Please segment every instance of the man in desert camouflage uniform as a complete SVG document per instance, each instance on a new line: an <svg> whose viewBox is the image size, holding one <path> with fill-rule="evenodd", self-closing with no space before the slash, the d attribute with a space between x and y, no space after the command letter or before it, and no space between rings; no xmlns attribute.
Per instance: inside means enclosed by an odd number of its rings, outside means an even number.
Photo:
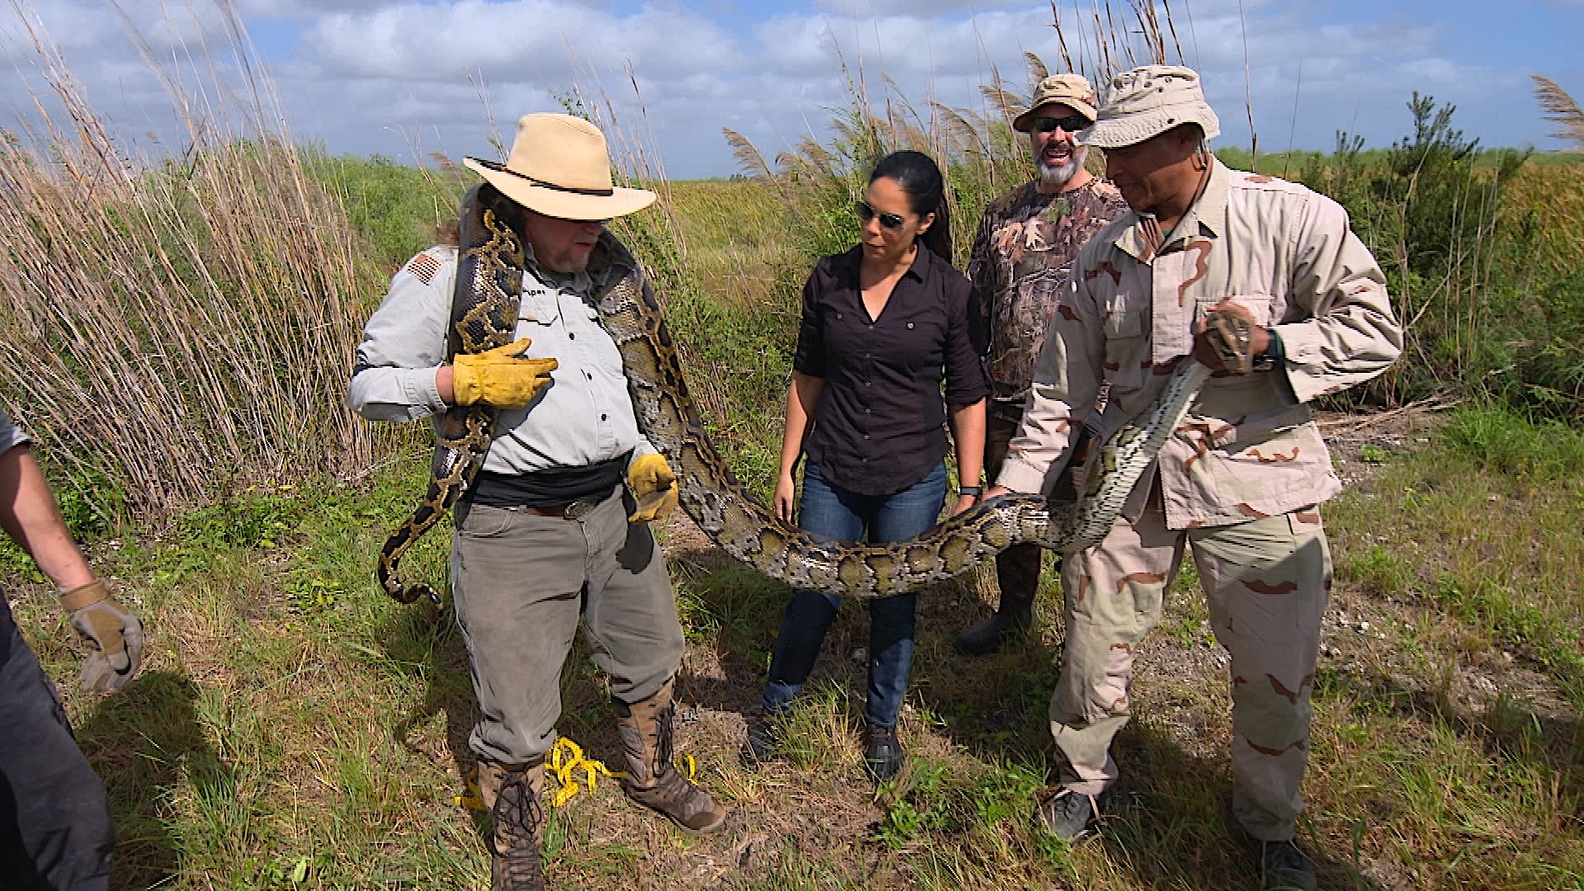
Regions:
<svg viewBox="0 0 1584 891"><path fill-rule="evenodd" d="M1059 288L1080 248L1089 237L1127 208L1117 189L1083 169L1087 149L1074 143L1073 135L1094 123L1095 93L1087 79L1073 73L1045 77L1037 86L1028 110L1013 119L1013 128L1028 133L1039 176L993 201L984 212L972 250L969 270L985 327L978 335L987 348L988 365L994 388L987 420L984 464L988 478L994 480L1021 421L1036 361L1058 299ZM1040 575L1041 549L1029 543L1008 549L995 558L1000 598L996 614L955 637L956 648L974 655L991 652L1029 627Z"/></svg>
<svg viewBox="0 0 1584 891"><path fill-rule="evenodd" d="M1133 648L1160 618L1163 596L1189 545L1205 590L1214 634L1231 656L1233 812L1253 842L1265 888L1315 888L1313 865L1293 841L1308 750L1311 694L1321 626L1333 569L1317 505L1341 489L1306 402L1377 376L1398 357L1402 341L1378 265L1355 235L1341 206L1296 184L1227 169L1203 143L1220 132L1193 71L1181 67L1149 66L1114 76L1095 123L1078 141L1107 151L1107 174L1133 209L1093 238L1083 249L1039 360L1026 417L992 493L1041 491L1065 462L1073 424L1083 422L1103 382L1110 393L1096 433L1107 437L1147 406L1189 354L1215 371L1100 545L1067 557L1063 571L1067 636L1063 672L1050 706L1052 732L1067 761L1061 790L1038 809L1045 828L1075 839L1107 808L1118 770L1108 751L1112 739L1128 720ZM1208 312L1248 322L1241 362L1230 368L1205 335Z"/></svg>

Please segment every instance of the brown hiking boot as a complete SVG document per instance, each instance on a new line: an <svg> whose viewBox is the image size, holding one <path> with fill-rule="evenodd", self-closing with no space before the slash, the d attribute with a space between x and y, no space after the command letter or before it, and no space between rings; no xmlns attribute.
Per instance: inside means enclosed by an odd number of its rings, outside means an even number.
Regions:
<svg viewBox="0 0 1584 891"><path fill-rule="evenodd" d="M492 856L492 891L546 891L541 861L542 836L545 817L540 803L544 782L543 762L524 765L510 765L480 760L479 765L479 787L483 802L492 815L493 826L489 844Z"/></svg>
<svg viewBox="0 0 1584 891"><path fill-rule="evenodd" d="M629 775L622 781L624 790L631 799L664 815L690 834L703 834L716 831L724 825L726 811L708 793L681 775L673 766L674 679L667 681L655 695L646 700L629 705L616 701L619 736Z"/></svg>

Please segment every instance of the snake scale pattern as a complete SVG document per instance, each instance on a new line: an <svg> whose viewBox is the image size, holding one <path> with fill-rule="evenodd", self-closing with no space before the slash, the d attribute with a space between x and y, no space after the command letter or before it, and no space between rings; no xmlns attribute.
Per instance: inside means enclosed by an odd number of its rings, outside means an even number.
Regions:
<svg viewBox="0 0 1584 891"><path fill-rule="evenodd" d="M481 352L511 343L517 320L525 256L519 237L497 215L497 208L506 212L510 203L494 189L486 186L469 190L461 207L459 266L448 335L447 356ZM380 586L397 601L408 604L423 596L438 604L441 597L428 584L403 585L397 576L397 563L418 538L439 521L476 477L490 446L499 410L479 403L472 406L453 405L438 419L429 485L415 513L392 533L380 552L376 572Z"/></svg>
<svg viewBox="0 0 1584 891"><path fill-rule="evenodd" d="M1094 545L1108 531L1131 490L1182 418L1211 372L1199 362L1184 357L1156 402L1096 450L1078 477L1085 496L1076 502L1054 502L1037 495L1009 495L982 504L907 541L880 544L822 541L772 515L748 495L713 445L686 385L678 351L665 322L662 308L634 258L607 233L591 259L591 273L611 266L595 302L601 322L619 346L639 427L673 467L679 479L681 505L707 535L733 557L787 584L857 598L886 597L943 581L1013 545L1026 542L1069 553ZM453 352L476 352L511 342L522 278L523 253L517 237L490 208L505 200L488 185L475 186L464 201L458 281L453 310ZM417 511L387 542L378 564L381 585L400 601L411 602L427 587L403 588L394 576L400 554L452 504L482 464L494 418L490 410L452 408L443 419L432 465L433 479Z"/></svg>

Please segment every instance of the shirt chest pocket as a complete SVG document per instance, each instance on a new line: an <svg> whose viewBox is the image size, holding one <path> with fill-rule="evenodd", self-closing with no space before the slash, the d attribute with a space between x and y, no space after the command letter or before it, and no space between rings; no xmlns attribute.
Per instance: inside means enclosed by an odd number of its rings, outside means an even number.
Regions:
<svg viewBox="0 0 1584 891"><path fill-rule="evenodd" d="M521 336L535 337L540 336L551 326L560 320L560 307L555 293L546 291L524 292L520 300L518 315L518 329Z"/></svg>
<svg viewBox="0 0 1584 891"><path fill-rule="evenodd" d="M900 320L885 333L890 343L880 345L905 360L912 373L938 373L945 362L947 342L946 321L944 315L917 314Z"/></svg>
<svg viewBox="0 0 1584 891"><path fill-rule="evenodd" d="M1107 340L1135 338L1143 336L1145 315L1143 311L1124 307L1108 310L1105 318L1104 331Z"/></svg>
<svg viewBox="0 0 1584 891"><path fill-rule="evenodd" d="M1147 338L1148 314L1147 309L1118 305L1108 310L1103 325L1105 341L1104 371L1105 377L1122 386L1140 386L1144 372L1151 364Z"/></svg>

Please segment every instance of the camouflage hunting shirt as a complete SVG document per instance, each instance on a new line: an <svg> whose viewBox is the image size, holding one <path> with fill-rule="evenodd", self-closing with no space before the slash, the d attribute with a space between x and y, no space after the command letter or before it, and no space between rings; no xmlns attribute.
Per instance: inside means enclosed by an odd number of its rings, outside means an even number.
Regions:
<svg viewBox="0 0 1584 891"><path fill-rule="evenodd" d="M1169 529L1223 525L1293 512L1333 497L1342 488L1306 403L1317 396L1337 392L1381 374L1398 356L1403 342L1378 264L1350 229L1345 209L1330 199L1283 180L1230 170L1215 161L1205 192L1163 243L1153 248L1139 214L1130 210L1090 240L1080 253L1037 365L1029 405L997 483L1018 492L1041 492L1065 464L1070 430L1089 416L1072 408L1092 406L1101 383L1109 383L1109 401L1098 422L1100 436L1108 437L1152 403L1192 346L1192 327L1210 305L1229 299L1249 308L1257 323L1273 328L1283 344L1285 361L1271 371L1212 377L1157 456L1158 480ZM1124 506L1124 517L1139 517L1157 474L1147 472Z"/></svg>
<svg viewBox="0 0 1584 891"><path fill-rule="evenodd" d="M1115 187L1103 180L1096 179L1072 191L1053 194L1041 193L1036 179L994 200L985 210L972 249L969 271L982 316L994 400L1021 411L1033 379L1035 362L1045 338L1062 284L1080 248L1091 236L1128 208Z"/></svg>

